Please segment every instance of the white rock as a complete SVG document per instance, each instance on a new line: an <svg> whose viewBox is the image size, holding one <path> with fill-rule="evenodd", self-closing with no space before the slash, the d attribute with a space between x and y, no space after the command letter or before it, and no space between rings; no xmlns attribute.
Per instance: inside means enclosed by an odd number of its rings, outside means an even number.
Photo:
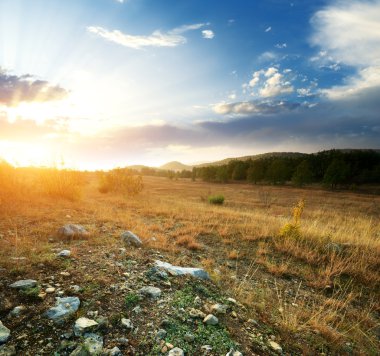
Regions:
<svg viewBox="0 0 380 356"><path fill-rule="evenodd" d="M99 324L95 321L94 320L83 317L77 319L74 326L74 332L76 336L79 336L83 334L91 331L95 329L98 325Z"/></svg>
<svg viewBox="0 0 380 356"><path fill-rule="evenodd" d="M212 312L216 313L217 314L226 314L227 312L227 306L222 304L217 303L219 304L214 304L211 308Z"/></svg>
<svg viewBox="0 0 380 356"><path fill-rule="evenodd" d="M194 277L206 280L209 280L210 278L207 272L204 270L200 268L194 268L186 267L174 266L169 263L156 260L155 265L160 268L162 268L166 270L173 275L177 276L186 275L191 275Z"/></svg>
<svg viewBox="0 0 380 356"><path fill-rule="evenodd" d="M161 289L160 289L156 287L150 286L146 286L148 287L144 287L139 290L139 293L142 295L153 298L159 298L161 295Z"/></svg>
<svg viewBox="0 0 380 356"><path fill-rule="evenodd" d="M50 288L46 288L45 292L48 294L54 293L56 289L53 287L48 287Z"/></svg>
<svg viewBox="0 0 380 356"><path fill-rule="evenodd" d="M142 244L142 242L139 237L130 231L127 231L121 234L121 238L124 243L128 245L131 245L136 247L140 247Z"/></svg>
<svg viewBox="0 0 380 356"><path fill-rule="evenodd" d="M5 327L1 321L0 322L0 344L4 343L9 339L10 335L10 331L6 326Z"/></svg>
<svg viewBox="0 0 380 356"><path fill-rule="evenodd" d="M26 311L26 307L24 306L16 306L9 314L10 317L16 317L20 315L25 309Z"/></svg>
<svg viewBox="0 0 380 356"><path fill-rule="evenodd" d="M243 356L243 354L241 352L233 350L232 348L226 355L227 356Z"/></svg>
<svg viewBox="0 0 380 356"><path fill-rule="evenodd" d="M67 224L59 228L57 232L58 236L67 238L80 237L84 237L88 236L88 233L83 226L74 224Z"/></svg>
<svg viewBox="0 0 380 356"><path fill-rule="evenodd" d="M184 356L184 351L181 349L177 347L169 351L168 356Z"/></svg>
<svg viewBox="0 0 380 356"><path fill-rule="evenodd" d="M219 322L218 318L215 316L211 314L207 315L204 319L203 322L208 325L217 325Z"/></svg>
<svg viewBox="0 0 380 356"><path fill-rule="evenodd" d="M71 251L69 250L63 250L58 253L57 254L58 257L70 257L71 253Z"/></svg>
<svg viewBox="0 0 380 356"><path fill-rule="evenodd" d="M122 326L128 330L132 330L133 329L133 325L130 319L122 318L121 321Z"/></svg>
<svg viewBox="0 0 380 356"><path fill-rule="evenodd" d="M83 343L86 349L90 355L99 355L102 353L103 347L103 337L99 335L93 333L89 333L85 335L84 334L85 339Z"/></svg>
<svg viewBox="0 0 380 356"><path fill-rule="evenodd" d="M276 351L282 352L282 347L277 343L275 341L269 340L269 344L272 349Z"/></svg>

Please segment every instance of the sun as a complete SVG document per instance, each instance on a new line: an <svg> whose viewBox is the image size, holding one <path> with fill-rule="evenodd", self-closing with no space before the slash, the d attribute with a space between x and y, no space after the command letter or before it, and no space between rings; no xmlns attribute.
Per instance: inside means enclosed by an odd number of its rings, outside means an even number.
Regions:
<svg viewBox="0 0 380 356"><path fill-rule="evenodd" d="M53 158L50 153L51 152L50 148L48 144L30 143L21 142L15 141L0 141L0 157L9 163L17 167L36 166L50 166L54 165Z"/></svg>

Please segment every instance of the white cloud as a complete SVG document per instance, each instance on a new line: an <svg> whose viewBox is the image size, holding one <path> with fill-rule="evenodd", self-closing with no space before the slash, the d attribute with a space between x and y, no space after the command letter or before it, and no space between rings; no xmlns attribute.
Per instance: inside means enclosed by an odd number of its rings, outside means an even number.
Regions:
<svg viewBox="0 0 380 356"><path fill-rule="evenodd" d="M265 71L262 70L254 72L252 78L249 83L250 88L251 87L254 87L259 83L261 74L265 73L263 72Z"/></svg>
<svg viewBox="0 0 380 356"><path fill-rule="evenodd" d="M380 0L365 1L353 0L347 0L345 1L336 1L315 14L312 19L312 24L315 30L310 43L321 47L322 49L318 56L311 59L313 61L329 55L336 62L331 64L329 69L336 70L340 69L339 62L357 68L357 75L346 79L346 84L322 91L331 99L336 99L351 95L357 94L361 90L380 85Z"/></svg>
<svg viewBox="0 0 380 356"><path fill-rule="evenodd" d="M265 31L266 32L270 32L272 29L272 27L270 26L266 28Z"/></svg>
<svg viewBox="0 0 380 356"><path fill-rule="evenodd" d="M278 71L278 69L274 67L271 67L267 69L264 74L266 78L267 77L270 77L277 73Z"/></svg>
<svg viewBox="0 0 380 356"><path fill-rule="evenodd" d="M267 79L263 87L260 89L259 94L263 97L273 97L291 93L294 91L294 87L288 81L284 81L284 76L276 71ZM267 73L270 70L268 69ZM269 68L272 69L274 68Z"/></svg>
<svg viewBox="0 0 380 356"><path fill-rule="evenodd" d="M281 49L287 48L287 43L279 43L275 45L276 48Z"/></svg>
<svg viewBox="0 0 380 356"><path fill-rule="evenodd" d="M158 29L149 35L132 35L126 34L118 30L109 30L99 26L91 26L87 27L88 31L97 35L107 40L129 48L137 49L141 49L145 47L174 47L186 43L186 39L182 34L188 31L197 30L207 25L208 24L198 23L200 24L184 25L167 32L162 32Z"/></svg>
<svg viewBox="0 0 380 356"><path fill-rule="evenodd" d="M270 51L265 51L267 52L263 52L258 58L259 61L267 62L269 61L273 61L277 59L278 57L279 56L275 53Z"/></svg>
<svg viewBox="0 0 380 356"><path fill-rule="evenodd" d="M213 39L215 36L214 32L211 30L203 30L202 33L203 38L208 39Z"/></svg>

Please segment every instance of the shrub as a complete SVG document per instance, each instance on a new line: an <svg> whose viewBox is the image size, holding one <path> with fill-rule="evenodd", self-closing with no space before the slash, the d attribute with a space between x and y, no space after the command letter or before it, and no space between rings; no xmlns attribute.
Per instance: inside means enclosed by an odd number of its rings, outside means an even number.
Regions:
<svg viewBox="0 0 380 356"><path fill-rule="evenodd" d="M280 236L285 237L293 237L297 238L300 237L300 230L301 216L303 212L305 204L305 203L304 199L301 199L293 209L293 221L287 223L281 228L280 232Z"/></svg>
<svg viewBox="0 0 380 356"><path fill-rule="evenodd" d="M209 203L212 204L217 205L221 205L223 204L225 199L223 195L212 195L214 196L209 196L208 199Z"/></svg>
<svg viewBox="0 0 380 356"><path fill-rule="evenodd" d="M56 168L46 169L41 171L39 176L36 182L37 186L41 188L43 193L51 197L67 199L73 201L79 199L81 194L82 186L86 183L82 172L70 170L60 170Z"/></svg>
<svg viewBox="0 0 380 356"><path fill-rule="evenodd" d="M138 175L135 175L134 172L128 169L117 168L107 172L99 172L99 191L102 193L115 192L133 196L141 192L143 188L142 176Z"/></svg>

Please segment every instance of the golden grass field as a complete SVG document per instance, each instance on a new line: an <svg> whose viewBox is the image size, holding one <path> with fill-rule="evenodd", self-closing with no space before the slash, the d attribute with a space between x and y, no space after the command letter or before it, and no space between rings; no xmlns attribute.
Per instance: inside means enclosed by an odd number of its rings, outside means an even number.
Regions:
<svg viewBox="0 0 380 356"><path fill-rule="evenodd" d="M78 185L70 183L59 197L44 189L49 185L46 179L32 190L4 190L0 210L0 266L14 273L20 273L50 259L49 239L57 228L65 223L79 223L92 232L87 244L107 247L115 244L121 230L131 230L141 237L146 247L161 250L170 257L170 262L185 265L202 266L209 271L214 282L223 289L227 289L247 307L253 319L267 323L279 332L285 345L296 343L299 334L311 342L300 346L306 354L322 354L327 346L339 354L369 354L379 353L380 273L380 196L347 192L331 192L317 188L301 189L243 184L215 184L186 180L170 180L166 178L143 177L144 189L140 194L130 197L115 193L102 194L98 191L96 175L92 173L82 173ZM293 209L302 199L305 203L299 223L298 234L280 234L281 229L293 219ZM223 194L226 202L220 206L208 204L207 197L212 194ZM77 190L72 200L64 199L64 192L75 185ZM75 241L71 241L72 246L75 253Z"/></svg>

